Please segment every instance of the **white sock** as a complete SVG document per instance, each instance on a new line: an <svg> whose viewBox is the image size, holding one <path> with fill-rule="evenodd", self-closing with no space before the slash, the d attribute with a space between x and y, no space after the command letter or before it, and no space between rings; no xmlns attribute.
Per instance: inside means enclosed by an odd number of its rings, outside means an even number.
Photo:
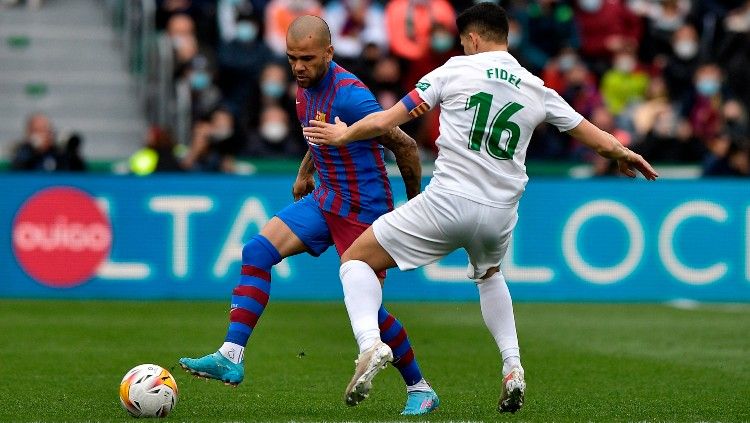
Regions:
<svg viewBox="0 0 750 423"><path fill-rule="evenodd" d="M423 378L420 381L413 385L409 385L406 387L407 393L412 392L418 391L425 392L432 390L432 389L428 382Z"/></svg>
<svg viewBox="0 0 750 423"><path fill-rule="evenodd" d="M501 272L498 272L478 285L480 300L481 312L486 325L496 342L503 359L503 375L507 374L513 366L520 366L520 355L511 297L503 276Z"/></svg>
<svg viewBox="0 0 750 423"><path fill-rule="evenodd" d="M374 345L381 338L378 324L378 311L382 302L382 289L379 281L375 273L369 265L359 260L351 260L342 264L340 268L340 277L342 282L346 305L353 331L361 353Z"/></svg>
<svg viewBox="0 0 750 423"><path fill-rule="evenodd" d="M229 342L224 342L222 346L219 348L219 352L226 358L236 364L238 364L242 362L244 358L244 351L245 347L241 346L241 345Z"/></svg>

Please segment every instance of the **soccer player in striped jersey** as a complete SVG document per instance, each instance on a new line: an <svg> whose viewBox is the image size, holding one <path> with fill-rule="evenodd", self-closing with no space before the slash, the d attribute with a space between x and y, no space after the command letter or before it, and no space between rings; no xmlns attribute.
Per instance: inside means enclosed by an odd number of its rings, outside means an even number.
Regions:
<svg viewBox="0 0 750 423"><path fill-rule="evenodd" d="M459 248L465 249L469 257L467 277L477 282L483 319L494 338L502 357L501 389L498 411L515 412L522 407L526 387L510 296L500 266L518 217L517 207L528 180L524 163L527 148L534 130L541 122L547 122L570 134L604 157L618 161L620 172L635 178L637 170L651 181L659 176L645 159L620 144L617 139L588 122L557 94L519 64L507 51L508 19L503 7L486 2L474 5L460 14L456 21L465 55L454 57L422 78L413 91L388 110L374 113L349 127L342 121L334 125L315 121L303 131L310 141L328 146L343 146L352 140L376 136L416 117L433 107L440 106L440 135L437 141L439 149L432 180L424 192L397 209L378 218L342 256L341 276L347 309L360 351L359 364L346 391L347 396L367 397L372 379L391 355L390 348L378 339L377 310L383 299L375 273L394 266L409 270L431 263Z"/></svg>
<svg viewBox="0 0 750 423"><path fill-rule="evenodd" d="M180 358L181 367L196 375L217 379L236 387L244 378L244 349L269 299L271 286L271 268L285 257L305 252L317 257L333 244L341 255L361 233L379 216L393 209L392 191L387 177L383 153L383 145L393 152L405 183L408 198L414 198L421 190L421 170L416 143L397 127L380 137L363 139L340 148L311 144L303 160L292 191L296 201L278 213L243 247L240 283L234 290L231 303L230 322L225 341L217 352L197 359ZM342 121L353 123L371 113L382 110L369 90L359 79L334 62L330 32L324 20L314 16L303 16L295 20L288 29L287 38L288 60L299 87L296 100L298 118L303 127L312 119L324 122ZM393 362L407 385L407 400L402 415L426 414L437 408L440 399L423 377L403 325L381 306L378 312L380 339L391 347L394 355ZM364 398L350 399L346 402L353 406ZM313 175L316 171L320 181L316 188ZM384 270L377 275L382 281L385 276Z"/></svg>

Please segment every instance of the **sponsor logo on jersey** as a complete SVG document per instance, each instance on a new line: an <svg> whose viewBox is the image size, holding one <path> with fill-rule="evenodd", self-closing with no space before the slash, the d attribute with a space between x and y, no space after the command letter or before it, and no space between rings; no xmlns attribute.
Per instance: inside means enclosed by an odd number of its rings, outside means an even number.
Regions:
<svg viewBox="0 0 750 423"><path fill-rule="evenodd" d="M419 82L415 84L416 88L424 92L425 91L432 85L430 83L419 81L421 82Z"/></svg>
<svg viewBox="0 0 750 423"><path fill-rule="evenodd" d="M92 278L100 265L109 255L112 237L111 226L108 219L97 205L93 197L83 191L69 187L51 187L35 193L21 207L14 219L12 230L12 248L17 261L25 272L38 282L53 287L67 288L81 284Z"/></svg>

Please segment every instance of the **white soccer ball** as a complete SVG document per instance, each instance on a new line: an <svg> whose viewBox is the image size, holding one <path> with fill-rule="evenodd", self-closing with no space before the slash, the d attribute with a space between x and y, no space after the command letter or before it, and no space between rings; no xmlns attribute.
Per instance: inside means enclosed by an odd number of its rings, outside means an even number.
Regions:
<svg viewBox="0 0 750 423"><path fill-rule="evenodd" d="M166 417L174 407L177 400L178 390L175 378L165 369L155 364L142 364L128 371L121 381L119 392L121 404L128 413L135 417Z"/></svg>

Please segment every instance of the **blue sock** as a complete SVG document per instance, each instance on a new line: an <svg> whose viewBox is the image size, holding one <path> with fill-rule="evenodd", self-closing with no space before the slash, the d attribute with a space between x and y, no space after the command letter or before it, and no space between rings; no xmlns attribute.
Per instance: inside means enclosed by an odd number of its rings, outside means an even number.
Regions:
<svg viewBox="0 0 750 423"><path fill-rule="evenodd" d="M394 360L393 364L399 371L407 386L411 386L421 381L423 377L411 346L406 332L400 322L381 305L378 314L378 318L381 340L390 346L394 355Z"/></svg>
<svg viewBox="0 0 750 423"><path fill-rule="evenodd" d="M274 246L264 236L256 235L243 247L242 256L242 267L239 285L235 288L231 299L230 322L225 341L237 344L245 347L250 336L266 306L270 295L271 283L271 267L281 261L281 256Z"/></svg>

